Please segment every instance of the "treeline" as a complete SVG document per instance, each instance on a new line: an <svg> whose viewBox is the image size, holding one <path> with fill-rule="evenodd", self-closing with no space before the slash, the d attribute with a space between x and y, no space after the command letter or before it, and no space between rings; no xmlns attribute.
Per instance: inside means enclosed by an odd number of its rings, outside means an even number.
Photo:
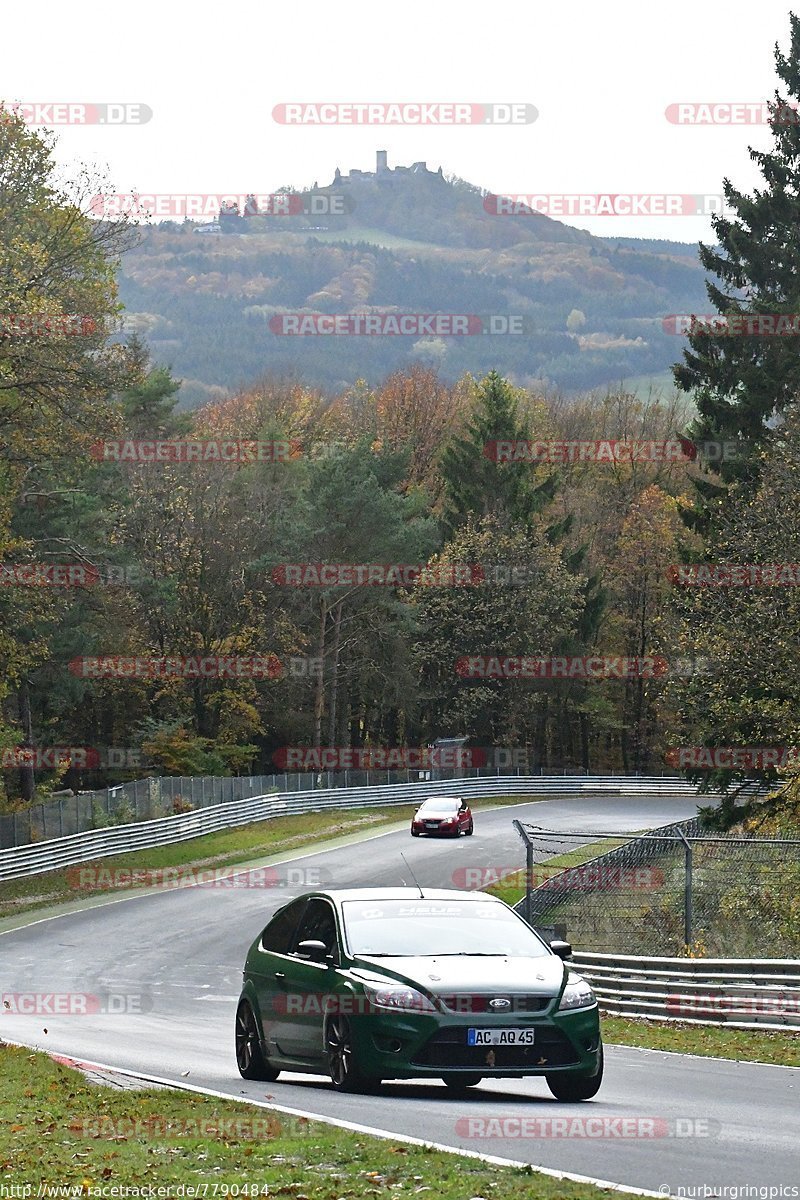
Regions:
<svg viewBox="0 0 800 1200"><path fill-rule="evenodd" d="M422 366L390 377L376 390L359 385L332 400L299 385L271 382L188 417L174 413L174 380L134 341L127 349L131 379L80 445L50 445L46 458L28 465L10 504L5 586L1 597L7 641L4 745L135 748L151 772L185 774L270 771L282 746L419 747L448 736L468 736L473 746L525 748L533 766L632 771L663 768L668 741L668 675L662 670L625 679L558 678L499 678L491 662L521 657L577 661L596 654L618 659L674 658L676 646L670 565L680 560L687 538L676 506L694 468L692 461L587 465L496 461L495 442L636 439L673 442L686 417L676 402L643 403L621 393L562 407L513 388L498 375L448 385ZM152 439L194 441L204 446L254 441L270 448L265 462L117 462ZM274 660L281 664L261 678L170 675L131 675L122 662ZM25 766L3 774L8 801L31 798L34 785L82 786L137 773L83 769L30 772ZM76 586L25 586L19 566L83 564ZM351 567L397 568L393 586L352 581ZM111 458L101 462L92 434L105 438Z"/></svg>
<svg viewBox="0 0 800 1200"><path fill-rule="evenodd" d="M695 327L676 373L677 397L640 400L620 389L568 401L510 384L505 368L450 377L425 363L327 390L277 374L190 414L176 406L178 382L138 336L120 341L119 268L132 243L125 221L103 224L84 215L97 183L57 184L49 140L0 111L0 801L19 806L62 786L84 787L148 772L182 774L259 773L286 762L286 747L418 747L457 736L477 747L525 750L533 768L645 772L673 764L709 785L779 779L778 806L797 793L800 725L800 358L792 338L725 334L727 316L798 312L800 143L778 114L771 123L775 149L756 156L767 184L751 198L727 188L733 215L713 221L718 244L699 248L721 330ZM791 50L775 62L789 98L800 98L800 20L791 17ZM722 824L741 816L733 787L719 810ZM615 456L608 447L619 440L644 449ZM356 294L364 277L343 270L341 278ZM87 748L58 763L58 747ZM575 329L586 314L569 311L564 319Z"/></svg>

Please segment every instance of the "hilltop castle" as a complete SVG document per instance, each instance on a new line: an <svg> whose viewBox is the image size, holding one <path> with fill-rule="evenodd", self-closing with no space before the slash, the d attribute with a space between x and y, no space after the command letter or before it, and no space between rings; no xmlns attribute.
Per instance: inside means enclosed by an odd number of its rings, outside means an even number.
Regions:
<svg viewBox="0 0 800 1200"><path fill-rule="evenodd" d="M337 166L334 179L330 186L334 187L345 184L355 184L374 181L390 184L411 176L426 177L431 180L444 179L441 165L437 172L430 171L424 161L415 162L409 167L400 166L393 168L388 167L388 153L384 150L378 150L376 156L376 170L372 172L353 169L347 174L343 175Z"/></svg>

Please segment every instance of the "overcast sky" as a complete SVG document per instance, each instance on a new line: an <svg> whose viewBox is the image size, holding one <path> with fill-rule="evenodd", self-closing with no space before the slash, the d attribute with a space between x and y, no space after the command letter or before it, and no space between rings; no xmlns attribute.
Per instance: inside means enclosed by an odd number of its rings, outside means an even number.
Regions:
<svg viewBox="0 0 800 1200"><path fill-rule="evenodd" d="M763 101L775 91L773 44L788 45L788 10L783 0L651 3L629 0L479 4L453 0L414 0L388 5L376 0L295 0L291 3L215 3L207 9L173 0L91 8L47 0L28 6L6 3L3 8L3 85L5 102L125 102L149 105L154 115L145 125L60 127L59 161L97 163L119 193L270 192L279 186L330 182L335 167L373 169L376 149L387 149L390 165L421 160L499 193L718 195L724 174L746 189L758 179L746 146L768 147L770 131L762 125L682 125L668 122L664 112L671 103ZM272 115L275 105L306 101L528 103L539 111L534 123L516 125L299 127L277 124ZM709 221L699 216L651 217L563 218L599 234L672 238L690 243L709 236Z"/></svg>

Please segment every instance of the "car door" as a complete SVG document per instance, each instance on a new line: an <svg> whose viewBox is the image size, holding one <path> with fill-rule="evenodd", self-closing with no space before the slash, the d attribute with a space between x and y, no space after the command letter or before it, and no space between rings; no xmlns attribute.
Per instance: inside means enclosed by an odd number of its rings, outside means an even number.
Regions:
<svg viewBox="0 0 800 1200"><path fill-rule="evenodd" d="M470 819L470 810L465 800L461 800L458 813L458 824L459 830L465 830L469 827Z"/></svg>
<svg viewBox="0 0 800 1200"><path fill-rule="evenodd" d="M251 975L257 998L267 1056L282 1057L286 1036L286 974L290 948L294 943L294 937L307 901L301 897L279 911L262 932L255 955L250 961Z"/></svg>
<svg viewBox="0 0 800 1200"><path fill-rule="evenodd" d="M317 1063L323 1058L323 1043L322 1030L325 1011L336 984L336 967L340 960L338 929L334 907L328 900L319 897L309 899L301 920L292 940L286 971L286 996L287 1014L285 1030L286 1047L292 1058ZM333 960L327 963L316 963L300 956L299 945L306 940L323 941Z"/></svg>

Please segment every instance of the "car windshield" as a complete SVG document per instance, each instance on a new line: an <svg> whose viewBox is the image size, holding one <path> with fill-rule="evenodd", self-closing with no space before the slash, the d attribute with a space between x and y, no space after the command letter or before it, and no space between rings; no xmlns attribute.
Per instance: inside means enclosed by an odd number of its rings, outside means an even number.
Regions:
<svg viewBox="0 0 800 1200"><path fill-rule="evenodd" d="M424 803L419 810L419 816L428 817L446 815L454 815L459 809L459 802L455 802L446 800L436 801L431 800Z"/></svg>
<svg viewBox="0 0 800 1200"><path fill-rule="evenodd" d="M342 906L346 940L352 955L415 957L419 956L476 955L535 957L550 954L549 950L519 917L498 902L469 900L438 901L411 898L407 900L365 901L345 901Z"/></svg>

